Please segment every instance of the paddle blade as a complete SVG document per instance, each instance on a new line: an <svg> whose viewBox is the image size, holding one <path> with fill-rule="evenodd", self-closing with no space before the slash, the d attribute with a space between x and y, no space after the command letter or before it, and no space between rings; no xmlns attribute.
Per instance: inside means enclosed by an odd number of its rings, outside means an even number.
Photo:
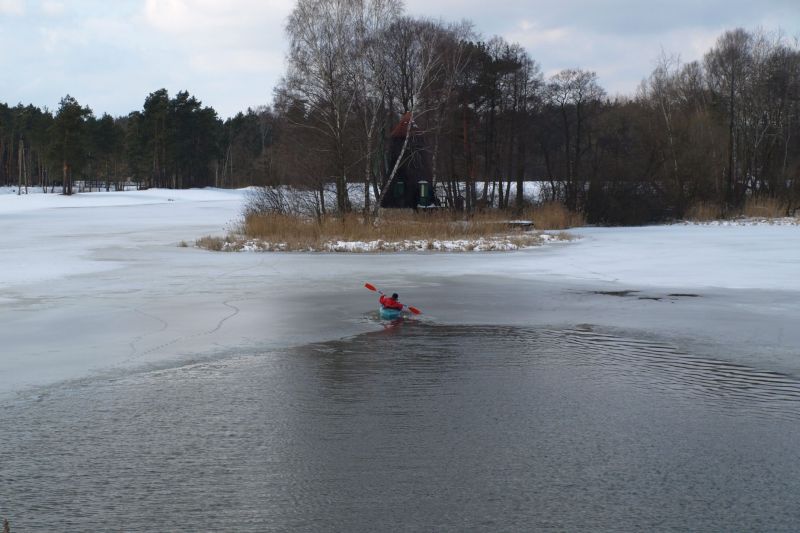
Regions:
<svg viewBox="0 0 800 533"><path fill-rule="evenodd" d="M378 292L377 288L369 283L365 283L364 287L365 286L368 289L375 292Z"/></svg>
<svg viewBox="0 0 800 533"><path fill-rule="evenodd" d="M418 309L412 306L407 306L409 310L410 311L414 314L417 315L421 314L421 311Z"/></svg>

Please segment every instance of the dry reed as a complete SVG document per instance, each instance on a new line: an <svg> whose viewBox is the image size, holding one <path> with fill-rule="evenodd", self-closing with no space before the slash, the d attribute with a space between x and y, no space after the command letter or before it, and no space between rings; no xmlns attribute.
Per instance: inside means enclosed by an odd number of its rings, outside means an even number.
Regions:
<svg viewBox="0 0 800 533"><path fill-rule="evenodd" d="M238 251L244 249L255 249L277 251L375 251L430 250L511 249L536 245L544 241L538 232L527 231L509 212L493 210L467 216L449 211L414 212L410 210L385 210L376 218L367 218L359 214L316 218L276 213L247 213L237 230L226 238L207 236L196 241L196 246L215 251ZM583 224L583 218L548 205L542 213L533 213L547 229L558 229ZM567 241L571 238L562 232L555 239Z"/></svg>
<svg viewBox="0 0 800 533"><path fill-rule="evenodd" d="M721 207L715 203L705 202L700 202L694 204L687 209L684 218L691 221L698 222L707 222L721 219L723 212Z"/></svg>
<svg viewBox="0 0 800 533"><path fill-rule="evenodd" d="M762 197L756 197L754 198L748 198L745 203L743 211L743 215L747 217L760 218L779 218L787 216L787 212L786 203L774 198Z"/></svg>
<svg viewBox="0 0 800 533"><path fill-rule="evenodd" d="M279 214L250 215L245 218L241 233L247 238L286 243L293 249L318 248L321 243L332 241L360 241L445 240L468 239L492 236L509 232L508 216L482 214L465 219L448 212L418 213L397 211L384 213L378 218L366 220L361 216L352 214L341 217L324 217L318 220Z"/></svg>
<svg viewBox="0 0 800 533"><path fill-rule="evenodd" d="M197 247L207 249L213 251L222 251L225 247L226 240L219 237L206 236L199 239L197 239L195 243Z"/></svg>
<svg viewBox="0 0 800 533"><path fill-rule="evenodd" d="M762 197L748 197L743 207L737 210L732 210L726 213L722 206L716 203L710 202L702 202L694 204L686 211L684 219L698 222L707 222L729 218L744 217L751 218L772 219L781 218L787 216L787 208L786 203L774 198Z"/></svg>
<svg viewBox="0 0 800 533"><path fill-rule="evenodd" d="M528 209L524 212L524 216L532 220L536 228L542 230L557 230L583 226L587 223L583 214L569 210L561 202L549 202Z"/></svg>

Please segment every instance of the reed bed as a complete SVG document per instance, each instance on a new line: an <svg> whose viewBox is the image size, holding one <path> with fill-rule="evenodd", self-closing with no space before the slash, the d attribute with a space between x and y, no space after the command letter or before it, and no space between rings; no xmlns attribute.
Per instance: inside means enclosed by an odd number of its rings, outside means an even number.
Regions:
<svg viewBox="0 0 800 533"><path fill-rule="evenodd" d="M684 216L685 219L696 222L708 222L723 219L723 211L722 207L715 203L707 202L699 202L690 206L687 210Z"/></svg>
<svg viewBox="0 0 800 533"><path fill-rule="evenodd" d="M742 214L747 217L758 218L781 218L787 216L787 203L774 198L762 197L747 198L744 206Z"/></svg>
<svg viewBox="0 0 800 533"><path fill-rule="evenodd" d="M411 212L391 212L377 218L365 220L363 216L351 214L340 217L328 216L318 220L279 214L269 214L249 215L244 220L242 234L248 238L267 240L273 242L297 243L300 247L311 246L328 241L366 241L379 240L390 241L434 239L449 240L489 237L508 230L508 217L480 215L464 220L445 212L438 212L418 214Z"/></svg>
<svg viewBox="0 0 800 533"><path fill-rule="evenodd" d="M536 206L527 208L523 213L523 217L532 220L536 228L542 230L559 230L584 226L586 222L585 216L581 213L568 210L561 202L549 202Z"/></svg>
<svg viewBox="0 0 800 533"><path fill-rule="evenodd" d="M409 210L383 210L378 217L366 217L362 214L330 215L317 218L276 212L247 212L236 230L225 238L208 236L198 239L195 246L215 251L236 251L248 248L285 251L392 251L425 249L430 250L478 250L511 249L536 245L548 240L571 240L570 236L563 232L555 236L545 237L533 229L554 230L583 225L585 221L582 216L570 212L558 204L547 204L526 210L521 219L510 211L492 210L467 215L450 211L438 210L416 212ZM533 221L533 226L525 223Z"/></svg>
<svg viewBox="0 0 800 533"><path fill-rule="evenodd" d="M767 197L747 197L743 207L735 210L731 210L726 213L724 208L719 204L711 202L703 202L692 205L685 213L685 219L695 222L709 222L721 220L740 218L767 219L780 219L788 216L787 202Z"/></svg>

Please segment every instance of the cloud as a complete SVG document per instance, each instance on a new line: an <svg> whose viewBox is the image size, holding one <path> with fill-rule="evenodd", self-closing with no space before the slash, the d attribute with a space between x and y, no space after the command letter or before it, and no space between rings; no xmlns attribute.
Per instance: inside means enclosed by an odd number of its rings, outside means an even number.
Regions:
<svg viewBox="0 0 800 533"><path fill-rule="evenodd" d="M284 26L296 0L230 0L223 2L212 0L144 0L140 13L142 20L150 29L162 49L169 50L170 61L158 60L169 64L170 83L200 93L196 87L201 86L204 92L197 95L219 110L222 116L229 116L249 106L268 103L273 87L282 74L286 49ZM238 97L239 102L219 103ZM194 80L194 84L188 88L188 80Z"/></svg>
<svg viewBox="0 0 800 533"><path fill-rule="evenodd" d="M0 36L0 49L14 50L15 54L0 54L0 92L7 101L53 106L68 92L99 113L125 114L140 107L147 94L164 86L172 93L185 88L226 117L250 106L269 103L273 88L284 72L284 58L287 48L284 26L296 0L0 0L0 17L7 17ZM547 76L569 66L597 71L602 85L611 93L632 93L641 79L649 75L662 48L668 54L679 54L684 62L701 58L724 30L738 27L776 29L781 26L789 36L800 33L797 0L707 0L673 0L669 2L562 0L556 2L537 0L406 0L408 14L453 21L469 18L486 38L496 34L525 46Z"/></svg>
<svg viewBox="0 0 800 533"><path fill-rule="evenodd" d="M546 77L566 68L580 68L597 72L601 84L612 94L618 93L633 94L641 80L649 75L662 49L669 55L677 55L685 62L701 59L725 30L741 27L752 29L762 26L769 29L783 28L789 35L796 35L800 30L800 11L795 0L763 0L757 3L747 0L676 0L652 2L637 0L608 0L601 2L586 0L561 0L554 2L539 0L407 0L406 5L411 14L445 19L465 17L476 22L476 28L483 36L500 35L509 41L521 44L541 66Z"/></svg>
<svg viewBox="0 0 800 533"><path fill-rule="evenodd" d="M52 17L56 17L62 15L65 11L65 6L62 2L51 0L44 0L41 5L41 10L44 15Z"/></svg>
<svg viewBox="0 0 800 533"><path fill-rule="evenodd" d="M223 3L216 0L146 0L144 6L145 20L155 28L167 33L186 35L206 35L212 37L216 34L234 31L270 30L276 20L281 26L295 3L291 0L229 0Z"/></svg>
<svg viewBox="0 0 800 533"><path fill-rule="evenodd" d="M0 15L15 15L20 16L25 14L25 2L22 0L0 0Z"/></svg>
<svg viewBox="0 0 800 533"><path fill-rule="evenodd" d="M648 77L655 66L655 61L663 51L668 55L675 55L685 62L702 59L703 55L713 46L722 29L690 28L675 29L644 35L624 35L600 32L571 27L544 29L532 24L522 23L504 36L508 41L517 42L527 49L533 58L541 63L544 74L549 77L565 68L578 68L597 72L601 84L611 94L633 94L642 79Z"/></svg>
<svg viewBox="0 0 800 533"><path fill-rule="evenodd" d="M143 11L143 18L162 38L168 41L174 52L185 55L189 64L205 72L213 70L242 71L273 67L276 60L281 63L285 47L282 28L294 4L294 0L230 0L226 2L211 0L146 0Z"/></svg>
<svg viewBox="0 0 800 533"><path fill-rule="evenodd" d="M568 43L571 37L572 30L566 27L560 27L546 28L542 27L537 23L526 20L522 20L519 24L517 30L507 35L513 41L528 47L551 46Z"/></svg>
<svg viewBox="0 0 800 533"><path fill-rule="evenodd" d="M449 19L466 17L477 22L478 29L496 34L500 29L515 26L522 20L533 22L544 28L567 26L604 33L612 33L624 35L657 33L687 27L733 27L741 25L751 27L769 14L780 13L786 22L797 27L799 22L797 0L763 0L756 2L749 0L674 0L643 1L639 0L561 0L554 2L547 0L453 0L405 0L408 12L439 18Z"/></svg>
<svg viewBox="0 0 800 533"><path fill-rule="evenodd" d="M196 70L217 75L223 74L227 76L233 71L242 73L247 72L255 74L266 71L273 70L278 66L282 67L282 54L266 50L250 49L225 49L223 50L209 51L202 54L194 54L191 59L191 64Z"/></svg>

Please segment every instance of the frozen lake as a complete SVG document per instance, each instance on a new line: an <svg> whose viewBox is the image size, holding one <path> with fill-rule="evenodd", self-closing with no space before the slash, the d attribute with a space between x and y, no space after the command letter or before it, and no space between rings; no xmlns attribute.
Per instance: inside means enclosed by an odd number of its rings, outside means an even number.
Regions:
<svg viewBox="0 0 800 533"><path fill-rule="evenodd" d="M504 254L379 255L215 254L177 245L209 233L219 233L239 215L241 191L157 191L0 199L0 376L0 451L0 510L16 530L85 529L373 530L377 529L502 530L552 527L558 529L789 529L797 522L798 436L800 353L800 230L797 226L596 228L578 230L580 242ZM422 320L386 330L375 318L375 296L362 287L365 281L399 292L403 301L425 311Z"/></svg>

